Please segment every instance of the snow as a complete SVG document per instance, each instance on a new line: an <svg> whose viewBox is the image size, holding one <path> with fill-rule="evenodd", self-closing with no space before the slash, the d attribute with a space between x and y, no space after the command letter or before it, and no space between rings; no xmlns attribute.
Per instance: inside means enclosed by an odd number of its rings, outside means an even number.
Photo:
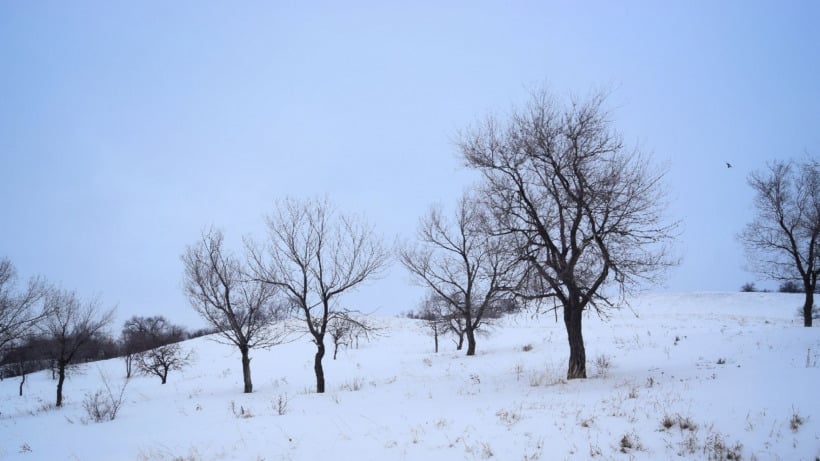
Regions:
<svg viewBox="0 0 820 461"><path fill-rule="evenodd" d="M328 393L315 395L312 365L314 347L306 338L268 350L252 352L253 394L242 394L240 355L230 348L201 337L182 344L196 352L195 364L181 372L170 372L166 386L155 377L137 376L127 384L124 403L115 421L88 423L82 403L84 396L102 388L101 375L106 375L114 388L121 386L125 367L121 358L81 366L71 374L65 385L66 406L52 409L56 385L47 371L29 375L22 398L17 396L19 378L0 381L0 459L141 460L313 460L317 459L400 460L496 459L501 460L623 459L710 459L724 446L723 459L734 453L745 459L816 460L820 455L820 328L804 328L797 314L802 295L763 293L665 293L640 296L605 320L591 314L584 323L589 379L565 381L568 346L562 324L550 314L521 313L499 321L479 340L476 357L465 357L445 338L440 353L434 355L432 339L417 320L374 317L383 328L381 336L325 359ZM277 410L280 398L287 401L284 415ZM598 370L596 362L609 361L608 369Z"/></svg>

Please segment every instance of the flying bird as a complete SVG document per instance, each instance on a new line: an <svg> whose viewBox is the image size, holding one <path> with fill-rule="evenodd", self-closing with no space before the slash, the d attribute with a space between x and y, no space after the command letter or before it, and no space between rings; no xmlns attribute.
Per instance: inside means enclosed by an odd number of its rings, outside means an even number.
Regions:
<svg viewBox="0 0 820 461"><path fill-rule="evenodd" d="M728 168L732 168L732 164L728 162L726 162L727 169Z"/></svg>

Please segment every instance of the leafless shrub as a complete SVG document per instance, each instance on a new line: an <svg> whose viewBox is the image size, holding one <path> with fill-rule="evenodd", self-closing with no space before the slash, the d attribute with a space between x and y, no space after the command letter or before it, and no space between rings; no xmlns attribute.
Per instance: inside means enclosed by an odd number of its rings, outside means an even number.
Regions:
<svg viewBox="0 0 820 461"><path fill-rule="evenodd" d="M604 378L607 376L611 367L611 361L608 355L602 354L595 357L594 364L596 368L598 375Z"/></svg>
<svg viewBox="0 0 820 461"><path fill-rule="evenodd" d="M281 416L286 414L288 410L289 398L287 394L279 394L273 404L275 410L277 414Z"/></svg>
<svg viewBox="0 0 820 461"><path fill-rule="evenodd" d="M686 454L692 455L699 451L700 446L698 440L697 436L694 432L690 432L690 433L686 435L680 444L682 450L679 454L681 455Z"/></svg>
<svg viewBox="0 0 820 461"><path fill-rule="evenodd" d="M112 389L107 376L101 372L99 373L105 389L99 389L92 394L86 394L83 403L83 407L86 413L87 421L91 421L97 423L105 421L113 421L116 417L124 399L124 395L129 379L126 378L119 389Z"/></svg>
<svg viewBox="0 0 820 461"><path fill-rule="evenodd" d="M499 421L509 429L510 428L521 420L522 416L521 412L522 408L520 407L515 410L501 409L496 412L496 416L498 417Z"/></svg>
<svg viewBox="0 0 820 461"><path fill-rule="evenodd" d="M796 433L799 429L805 422L805 418L800 415L797 410L793 410L792 416L790 417L789 426L792 431Z"/></svg>
<svg viewBox="0 0 820 461"><path fill-rule="evenodd" d="M522 351L527 352L528 352L534 349L533 348L532 344L528 343L522 347Z"/></svg>
<svg viewBox="0 0 820 461"><path fill-rule="evenodd" d="M627 453L634 449L635 450L642 450L643 447L637 434L633 433L628 433L623 435L619 443L620 451L623 453Z"/></svg>
<svg viewBox="0 0 820 461"><path fill-rule="evenodd" d="M364 385L364 378L357 377L347 382L343 383L340 387L341 390L347 391L354 392L358 391L362 389Z"/></svg>
<svg viewBox="0 0 820 461"><path fill-rule="evenodd" d="M742 459L742 444L737 442L733 445L728 444L722 434L715 432L708 435L703 447L703 451L707 459L717 461L729 460L738 461Z"/></svg>
<svg viewBox="0 0 820 461"><path fill-rule="evenodd" d="M813 355L810 347L807 351L806 362L806 368L817 368L819 363L820 355L815 351Z"/></svg>
<svg viewBox="0 0 820 461"><path fill-rule="evenodd" d="M245 419L255 416L250 408L244 408L244 406L240 405L238 407L234 401L230 401L230 407L233 414L236 418Z"/></svg>
<svg viewBox="0 0 820 461"><path fill-rule="evenodd" d="M697 424L692 421L691 417L684 417L678 414L677 420L680 430L687 430L693 432L697 430Z"/></svg>
<svg viewBox="0 0 820 461"><path fill-rule="evenodd" d="M523 373L524 369L524 368L523 364L519 362L515 365L513 370L516 376L516 381L519 381L522 373Z"/></svg>

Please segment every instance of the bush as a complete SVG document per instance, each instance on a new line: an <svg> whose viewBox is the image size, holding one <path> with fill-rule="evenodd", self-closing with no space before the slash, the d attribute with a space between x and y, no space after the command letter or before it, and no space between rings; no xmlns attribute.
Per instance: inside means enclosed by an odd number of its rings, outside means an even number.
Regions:
<svg viewBox="0 0 820 461"><path fill-rule="evenodd" d="M754 282L747 282L741 286L741 292L756 292L758 291L756 287Z"/></svg>
<svg viewBox="0 0 820 461"><path fill-rule="evenodd" d="M100 375L105 389L99 389L93 394L85 394L83 402L83 407L86 413L87 421L92 421L97 423L105 421L113 421L116 417L124 399L124 393L128 383L128 379L124 380L122 385L116 393L111 387L107 377L101 371Z"/></svg>
<svg viewBox="0 0 820 461"><path fill-rule="evenodd" d="M611 362L610 357L604 354L600 354L602 355L597 356L594 362L596 368L599 376L603 377L607 376L611 367Z"/></svg>
<svg viewBox="0 0 820 461"><path fill-rule="evenodd" d="M781 293L803 293L803 289L797 282L793 281L785 281L779 285L778 291Z"/></svg>

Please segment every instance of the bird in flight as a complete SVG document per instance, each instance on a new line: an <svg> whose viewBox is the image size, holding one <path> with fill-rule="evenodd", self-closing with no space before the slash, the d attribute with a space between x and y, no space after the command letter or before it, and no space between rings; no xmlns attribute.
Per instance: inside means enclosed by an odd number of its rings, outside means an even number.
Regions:
<svg viewBox="0 0 820 461"><path fill-rule="evenodd" d="M731 163L727 162L725 162L727 167L727 168L731 168L733 167Z"/></svg>

